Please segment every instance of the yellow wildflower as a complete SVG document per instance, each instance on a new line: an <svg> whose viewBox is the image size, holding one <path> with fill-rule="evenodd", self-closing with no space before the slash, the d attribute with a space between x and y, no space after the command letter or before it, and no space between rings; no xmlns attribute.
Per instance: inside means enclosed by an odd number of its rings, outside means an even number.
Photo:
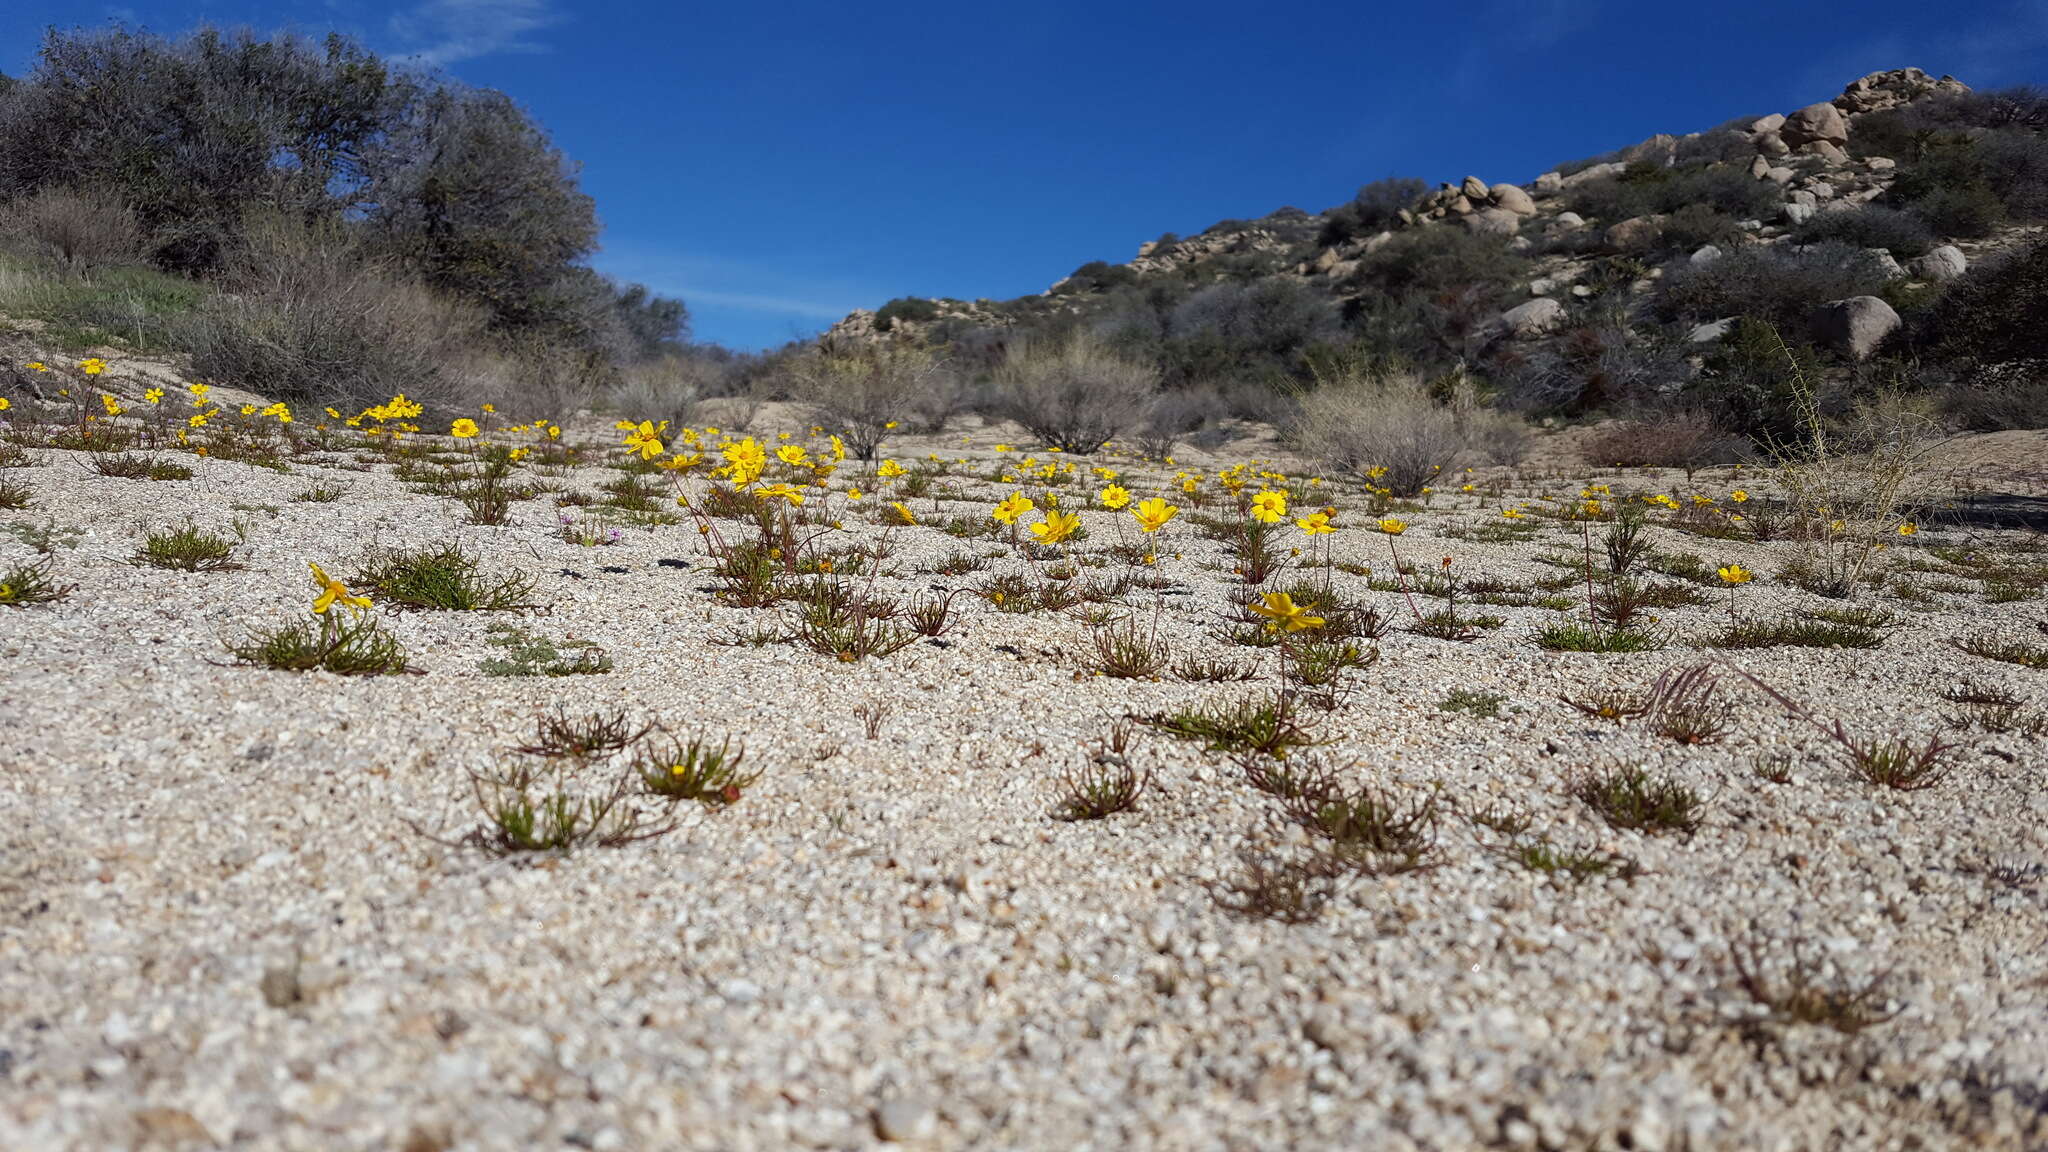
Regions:
<svg viewBox="0 0 2048 1152"><path fill-rule="evenodd" d="M459 418L453 421L450 434L454 437L463 439L472 438L478 435L480 429L474 420L467 418Z"/></svg>
<svg viewBox="0 0 2048 1152"><path fill-rule="evenodd" d="M1069 537L1080 527L1080 516L1075 513L1048 512L1041 522L1030 527L1031 534L1044 544L1059 544Z"/></svg>
<svg viewBox="0 0 2048 1152"><path fill-rule="evenodd" d="M1380 531L1389 535L1401 535L1408 527L1407 523L1397 518L1388 517L1378 520L1377 525Z"/></svg>
<svg viewBox="0 0 2048 1152"><path fill-rule="evenodd" d="M318 564L308 562L313 578L320 591L313 604L312 611L317 615L323 615L337 603L359 614L372 605L368 596L352 595L340 581L328 576Z"/></svg>
<svg viewBox="0 0 2048 1152"><path fill-rule="evenodd" d="M1098 494L1098 500L1106 508L1113 510L1119 510L1128 505L1131 499L1131 495L1125 488L1112 484L1101 490Z"/></svg>
<svg viewBox="0 0 2048 1152"><path fill-rule="evenodd" d="M1324 625L1325 619L1308 614L1312 606L1296 604L1287 592L1266 593L1262 603L1250 606L1253 612L1267 619L1266 628L1270 631L1293 632Z"/></svg>
<svg viewBox="0 0 2048 1152"><path fill-rule="evenodd" d="M1276 523L1285 517L1287 510L1285 493L1268 489L1257 494L1251 500L1251 514L1253 518L1265 523Z"/></svg>
<svg viewBox="0 0 2048 1152"><path fill-rule="evenodd" d="M1158 498L1151 498L1139 503L1132 513L1141 531L1149 534L1162 528L1178 513L1178 508Z"/></svg>

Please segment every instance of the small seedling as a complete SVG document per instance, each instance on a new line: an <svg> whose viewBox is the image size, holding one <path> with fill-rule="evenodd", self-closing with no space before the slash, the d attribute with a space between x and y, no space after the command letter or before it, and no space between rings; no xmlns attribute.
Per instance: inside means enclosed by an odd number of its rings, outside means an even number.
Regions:
<svg viewBox="0 0 2048 1152"><path fill-rule="evenodd" d="M483 674L492 677L562 676L609 673L614 666L607 653L592 641L569 640L559 643L512 625L494 624L488 628L486 644L506 650L502 657L487 658L479 666ZM573 651L572 657L562 649Z"/></svg>
<svg viewBox="0 0 2048 1152"><path fill-rule="evenodd" d="M609 713L592 712L576 717L560 709L537 718L535 733L529 742L517 750L524 754L552 758L590 759L622 750L645 736L650 729L648 725L634 726L623 711Z"/></svg>
<svg viewBox="0 0 2048 1152"><path fill-rule="evenodd" d="M22 607L61 601L75 589L75 585L60 585L52 579L50 574L54 564L52 557L46 556L35 563L19 565L0 573L0 606Z"/></svg>
<svg viewBox="0 0 2048 1152"><path fill-rule="evenodd" d="M1739 989L1773 1021L1824 1026L1844 1034L1853 1034L1893 1019L1902 1009L1886 1009L1888 998L1882 990L1890 972L1881 972L1860 986L1840 984L1827 979L1826 963L1809 957L1805 942L1795 937L1789 944L1790 961L1772 974L1762 941L1731 941L1728 959Z"/></svg>
<svg viewBox="0 0 2048 1152"><path fill-rule="evenodd" d="M633 765L647 793L672 800L692 800L714 808L738 802L744 790L759 780L759 772L747 773L741 768L746 758L745 747L734 748L729 736L713 747L707 739L692 737L686 741L670 737L656 745L644 747Z"/></svg>
<svg viewBox="0 0 2048 1152"><path fill-rule="evenodd" d="M1499 707L1506 698L1504 694L1466 689L1454 689L1437 705L1441 711L1462 712L1478 718L1498 718Z"/></svg>

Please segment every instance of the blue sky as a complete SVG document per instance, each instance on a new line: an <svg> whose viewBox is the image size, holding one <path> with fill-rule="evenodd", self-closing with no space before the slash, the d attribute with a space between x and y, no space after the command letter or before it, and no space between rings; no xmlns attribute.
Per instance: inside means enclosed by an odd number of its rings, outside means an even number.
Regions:
<svg viewBox="0 0 2048 1152"><path fill-rule="evenodd" d="M117 20L173 35L202 22L316 34L338 28L391 55L412 56L472 83L504 89L531 109L581 167L606 228L598 267L688 301L698 338L754 349L818 331L848 310L907 294L1002 298L1040 290L1089 259L1127 260L1141 241L1291 204L1317 212L1381 175L1525 181L1557 162L1625 145L1655 132L1694 130L1833 97L1847 81L1878 68L1916 65L1981 87L2048 82L2048 1L1824 4L1727 2L1678 8L1617 1L1471 0L1460 5L1096 3L572 3L567 0L271 0L142 0L92 11L74 0L12 0L0 14L0 71L23 72L43 26Z"/></svg>

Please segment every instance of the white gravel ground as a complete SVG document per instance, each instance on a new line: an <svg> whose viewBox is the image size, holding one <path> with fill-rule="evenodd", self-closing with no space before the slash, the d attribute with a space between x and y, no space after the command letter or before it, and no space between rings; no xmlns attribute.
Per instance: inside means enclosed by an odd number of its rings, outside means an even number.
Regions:
<svg viewBox="0 0 2048 1152"><path fill-rule="evenodd" d="M1400 794L1521 810L1553 845L1625 855L1642 874L1572 882L1488 849L1502 839L1447 814L1428 870L1347 880L1316 921L1294 925L1228 913L1214 894L1250 840L1298 841L1228 759L1148 729L1130 754L1155 777L1136 811L1086 823L1051 820L1056 784L1118 716L1272 691L1272 681L1207 685L1096 678L1079 619L1002 613L968 595L949 643L847 665L790 645L719 646L761 614L714 603L694 528L627 528L619 546L585 549L557 539L551 498L520 502L507 529L464 525L460 506L374 472L297 461L289 474L192 457L194 480L153 483L98 477L77 452L34 450L36 466L0 472L33 488L34 504L0 521L82 528L55 568L77 591L58 605L0 609L0 1148L553 1149L868 1147L888 1140L938 1148L1823 1149L2048 1147L2048 737L1969 733L1950 780L1910 795L1863 784L1815 731L1729 678L1740 713L1726 742L1694 748L1580 716L1559 698L1701 660L1687 644L1636 655L1551 654L1531 640L1552 609L1498 608L1506 624L1467 644L1392 631L1342 709L1310 715L1320 762ZM731 808L683 807L675 834L622 848L506 860L453 843L476 824L468 783L553 708L623 708L685 732L731 733L765 775ZM369 549L453 541L539 580L534 632L596 641L616 662L608 675L487 679L486 613L382 613L424 674L351 679L232 666L221 640L306 612L309 559L343 574ZM2048 673L1960 653L1950 639L1989 632L2042 642L2043 600L1991 604L1974 584L1921 605L1880 598L1903 622L1877 651L1772 649L1730 658L1858 735L1932 735L1954 708L1935 693L1966 675L2048 711ZM1893 1018L1856 1033L1762 1019L1730 963L1730 945L1758 942L1778 973L1797 939L1831 988L1878 985ZM1672 772L1710 798L1704 827L1690 837L1615 831L1566 790L1572 773L1617 758ZM1579 539L1548 520L1535 543L1475 544L1445 530L1498 523L1498 501L1455 495L1409 517L1405 555L1520 582L1557 572L1534 559ZM1158 597L1161 631L1179 652L1231 655L1224 551L1183 517L1166 535L1159 569L1193 594ZM1698 539L1654 527L1658 545L1760 572L1738 595L1745 616L1830 603L1770 579L1797 546ZM132 563L141 534L189 517L219 531L244 523L241 570L188 576ZM916 572L947 552L991 548L922 527L895 530L888 593L979 582ZM1955 544L2042 563L2025 533L1933 524L1887 559ZM1621 491L1727 492L1720 472L1597 477ZM996 434L895 442L896 458L967 454L985 475ZM1386 569L1386 540L1346 510L1336 558ZM1662 614L1683 638L1710 635L1730 613L1718 590L1710 604ZM1498 719L1440 710L1454 687L1503 694ZM1571 496L1589 477L1523 474L1509 491ZM1402 598L1340 573L1336 584L1407 624ZM1750 758L1774 747L1797 757L1788 784L1765 783ZM1117 461L1140 498L1171 474ZM292 503L315 480L348 487L339 503ZM954 476L975 516L1003 490ZM1110 513L1094 511L1084 553L1114 539ZM0 570L36 558L23 539L4 535ZM872 740L856 709L888 709Z"/></svg>

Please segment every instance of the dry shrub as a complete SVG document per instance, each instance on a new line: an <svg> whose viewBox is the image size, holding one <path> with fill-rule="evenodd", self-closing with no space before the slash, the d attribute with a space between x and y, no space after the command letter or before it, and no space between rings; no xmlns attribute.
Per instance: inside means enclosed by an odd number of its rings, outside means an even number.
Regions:
<svg viewBox="0 0 2048 1152"><path fill-rule="evenodd" d="M812 419L843 438L850 452L858 459L873 460L882 441L895 426L917 415L920 403L944 368L926 349L900 341L873 341L869 342L821 345L793 356L786 365L791 395L808 408ZM940 404L936 421L942 425L947 414Z"/></svg>
<svg viewBox="0 0 2048 1152"><path fill-rule="evenodd" d="M1708 414L1695 410L1682 410L1659 416L1608 422L1592 430L1580 443L1579 456L1590 466L1681 468L1689 473L1707 465L1732 462L1740 457L1742 442L1719 427Z"/></svg>
<svg viewBox="0 0 2048 1152"><path fill-rule="evenodd" d="M1354 365L1317 372L1317 388L1303 396L1291 433L1304 452L1359 477L1384 467L1377 483L1398 495L1412 495L1459 461L1481 456L1507 461L1520 458L1526 434L1519 420L1480 405L1469 382L1462 375L1433 387L1411 371L1371 371Z"/></svg>
<svg viewBox="0 0 2048 1152"><path fill-rule="evenodd" d="M253 219L246 242L231 256L227 273L232 290L213 297L191 326L193 366L196 375L279 399L366 404L401 393L428 404L469 406L486 388L473 362L488 345L487 319L482 311L440 295L363 252L340 225L302 225L273 217Z"/></svg>
<svg viewBox="0 0 2048 1152"><path fill-rule="evenodd" d="M633 420L669 421L671 429L696 425L702 404L711 388L706 366L692 357L670 354L655 359L627 365L619 369L611 385L603 391L599 401L604 408Z"/></svg>
<svg viewBox="0 0 2048 1152"><path fill-rule="evenodd" d="M103 191L49 187L9 207L0 221L0 232L34 259L50 261L70 273L81 274L100 268L143 262L143 235L135 213L117 198Z"/></svg>
<svg viewBox="0 0 2048 1152"><path fill-rule="evenodd" d="M1926 413L1926 401L1884 392L1858 405L1844 420L1825 421L1802 381L1799 394L1808 437L1802 444L1777 447L1775 475L1787 497L1792 514L1804 523L1808 552L1803 559L1812 574L1810 589L1841 598L1854 595L1875 552L1893 538L1906 507L1928 502L1933 495L1926 466L1939 441L1937 422Z"/></svg>
<svg viewBox="0 0 2048 1152"><path fill-rule="evenodd" d="M1120 356L1084 330L1057 342L1029 341L1010 345L994 376L992 404L996 414L1015 421L1047 445L1072 453L1091 454L1122 432L1137 425L1160 382L1156 367Z"/></svg>

